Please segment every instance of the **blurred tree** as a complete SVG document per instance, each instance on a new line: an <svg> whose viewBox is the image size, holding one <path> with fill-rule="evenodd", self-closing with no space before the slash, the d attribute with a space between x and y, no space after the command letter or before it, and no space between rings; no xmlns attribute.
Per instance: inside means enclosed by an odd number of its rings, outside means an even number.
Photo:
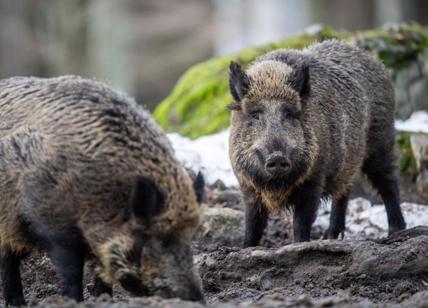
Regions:
<svg viewBox="0 0 428 308"><path fill-rule="evenodd" d="M37 0L0 0L0 78L16 75L54 76L68 74L75 74L98 79L106 82L136 98L140 102L152 108L170 91L179 76L189 66L213 55L212 41L211 2L194 0L118 0Z"/></svg>
<svg viewBox="0 0 428 308"><path fill-rule="evenodd" d="M67 74L75 74L98 79L126 92L151 109L168 94L179 77L188 67L213 55L234 52L247 46L276 41L298 32L314 22L318 22L346 30L365 29L388 22L415 20L423 24L428 24L428 1L422 0L262 0L120 0L0 0L0 78L17 75L53 76Z"/></svg>
<svg viewBox="0 0 428 308"><path fill-rule="evenodd" d="M312 22L316 22L325 24L339 30L351 30L368 29L374 27L375 22L374 19L374 0L319 0L315 1L311 0L311 4Z"/></svg>

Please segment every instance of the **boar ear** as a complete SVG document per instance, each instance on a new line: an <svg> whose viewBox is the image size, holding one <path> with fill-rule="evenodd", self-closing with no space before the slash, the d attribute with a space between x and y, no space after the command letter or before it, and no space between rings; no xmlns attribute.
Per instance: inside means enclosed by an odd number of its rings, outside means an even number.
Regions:
<svg viewBox="0 0 428 308"><path fill-rule="evenodd" d="M242 109L240 102L234 102L229 104L225 107L229 110L232 111L236 110L235 111L243 110Z"/></svg>
<svg viewBox="0 0 428 308"><path fill-rule="evenodd" d="M249 89L250 83L249 79L245 72L239 64L233 61L231 61L229 68L229 83L230 91L235 101L237 102L241 101ZM231 108L229 104L229 109L236 110L236 108Z"/></svg>
<svg viewBox="0 0 428 308"><path fill-rule="evenodd" d="M205 185L205 181L202 173L199 171L193 183L193 188L194 188L198 203L202 203L203 202L205 198L204 189Z"/></svg>
<svg viewBox="0 0 428 308"><path fill-rule="evenodd" d="M157 185L151 180L142 176L140 176L135 180L131 195L131 204L134 215L139 218L144 219L149 219L159 214L165 210L164 196Z"/></svg>
<svg viewBox="0 0 428 308"><path fill-rule="evenodd" d="M309 67L307 64L303 64L298 66L294 69L294 74L292 82L292 87L299 93L301 97L305 96L309 94L310 87L309 78Z"/></svg>

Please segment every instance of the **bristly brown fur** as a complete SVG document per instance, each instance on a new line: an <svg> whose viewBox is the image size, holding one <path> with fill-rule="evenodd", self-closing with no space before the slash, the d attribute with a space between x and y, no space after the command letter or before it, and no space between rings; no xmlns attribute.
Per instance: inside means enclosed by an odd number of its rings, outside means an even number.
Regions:
<svg viewBox="0 0 428 308"><path fill-rule="evenodd" d="M18 181L24 174L30 178L38 175L34 167L39 169L55 167L56 189L65 192L76 192L89 188L103 190L114 188L114 184L104 184L103 180L123 185L132 181L134 177L143 175L154 180L166 194L168 209L152 223L158 226L159 232L168 232L172 229L178 230L197 224L199 209L189 176L175 158L169 141L153 122L148 113L140 108L130 99L113 91L99 83L75 77L63 77L54 79L14 78L1 81L0 117L2 118L0 137L1 160L5 169L0 178L12 192L9 198L3 198L2 213L7 212L8 217L0 220L0 231L18 227L19 202L18 198L26 183ZM74 206L76 212L86 213L78 219L82 229L89 231L92 227L92 219L98 220L113 208L97 207L94 200L82 200ZM86 198L83 194L75 198Z"/></svg>
<svg viewBox="0 0 428 308"><path fill-rule="evenodd" d="M258 62L248 68L247 72L250 77L250 86L246 96L249 100L257 100L269 98L272 99L291 99L294 95L290 88L284 86L284 85L291 84L293 80L292 69L289 65L276 61L267 60L267 61Z"/></svg>
<svg viewBox="0 0 428 308"><path fill-rule="evenodd" d="M344 207L355 174L360 168L367 174L384 199L391 232L405 227L400 208L393 152L394 138L394 95L391 81L383 65L374 59L366 52L350 44L332 40L312 45L303 51L291 50L278 50L259 57L245 70L236 63L230 73L231 92L243 94L234 98L229 152L233 168L240 183L246 202L246 246L257 245L267 220L266 209L277 210L286 207L293 208L295 241L309 240L310 226L314 220L320 197L331 196L334 202L332 220L328 236L336 237L337 230L344 228ZM289 170L273 177L269 174L266 160L273 155L282 155L282 164L289 163ZM250 86L240 87L242 75Z"/></svg>
<svg viewBox="0 0 428 308"><path fill-rule="evenodd" d="M19 255L29 252L36 242L49 242L51 237L81 240L102 263L102 276L107 283L117 279L117 269L111 268L114 263L122 271L132 270L133 265L125 257L136 240L136 232L161 237L174 237L190 245L190 238L199 220L199 206L191 178L177 160L169 140L151 118L148 112L136 104L133 100L101 83L73 76L46 79L18 77L0 80L0 185L2 196L0 203L0 250ZM164 210L150 218L150 224L138 225L129 202L133 185L138 177L150 178L162 195Z"/></svg>

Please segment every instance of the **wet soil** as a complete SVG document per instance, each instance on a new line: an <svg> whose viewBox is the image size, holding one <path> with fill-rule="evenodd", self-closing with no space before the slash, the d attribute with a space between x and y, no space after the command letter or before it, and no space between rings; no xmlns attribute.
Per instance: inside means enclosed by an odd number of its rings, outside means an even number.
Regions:
<svg viewBox="0 0 428 308"><path fill-rule="evenodd" d="M237 243L229 246L195 242L195 259L203 284L206 304L188 302L177 299L162 299L158 297L132 298L120 290L116 290L113 299L106 295L96 298L91 295L93 285L91 264L87 264L85 271L85 302L77 304L71 300L60 296L60 283L48 258L41 252L35 253L26 259L22 267L23 284L27 301L30 306L47 307L202 307L206 305L214 307L374 307L428 307L428 227L420 227L402 232L386 239L319 241L323 230L313 230L313 241L308 243L292 244L289 236L290 226L289 222L282 214L273 216L260 247L242 249ZM238 191L210 189L207 192L207 205L212 208L229 208L242 211L242 200Z"/></svg>

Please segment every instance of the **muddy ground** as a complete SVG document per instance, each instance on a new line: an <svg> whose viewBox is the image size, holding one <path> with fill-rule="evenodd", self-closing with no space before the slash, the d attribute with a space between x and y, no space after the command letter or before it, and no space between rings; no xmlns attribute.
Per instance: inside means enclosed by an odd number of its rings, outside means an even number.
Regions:
<svg viewBox="0 0 428 308"><path fill-rule="evenodd" d="M408 230L385 239L348 240L326 241L319 241L323 230L314 227L312 236L314 240L308 243L292 244L289 235L289 223L285 215L275 215L270 219L268 228L260 247L243 249L239 247L242 240L243 217L241 196L238 191L210 189L207 192L207 206L201 227L195 239L195 259L202 279L207 305L217 307L381 307L428 307L428 227L420 227ZM157 297L139 298L132 298L120 290L115 290L115 295L112 299L107 295L97 298L91 297L92 279L92 271L89 263L85 271L85 302L77 304L71 300L58 296L60 284L50 263L43 253L35 253L25 261L22 268L24 289L29 306L49 307L204 307L199 303L186 302L176 299L162 299Z"/></svg>

